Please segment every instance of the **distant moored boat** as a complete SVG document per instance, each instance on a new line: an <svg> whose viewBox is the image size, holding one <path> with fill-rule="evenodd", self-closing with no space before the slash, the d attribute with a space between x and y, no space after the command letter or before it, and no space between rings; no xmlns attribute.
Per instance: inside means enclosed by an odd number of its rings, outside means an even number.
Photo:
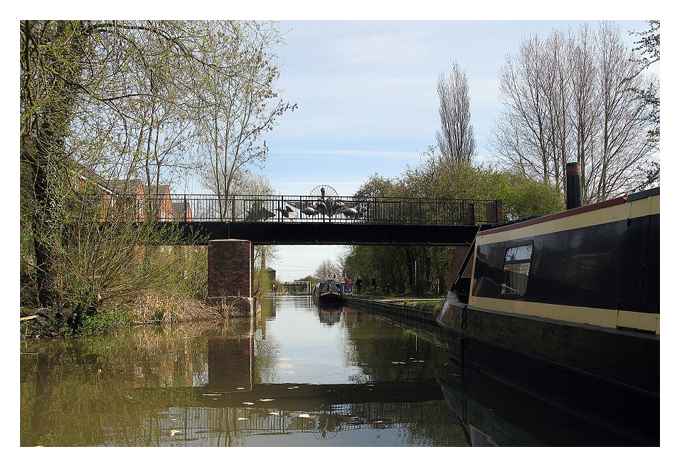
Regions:
<svg viewBox="0 0 680 467"><path fill-rule="evenodd" d="M313 295L315 301L320 305L331 304L335 304L341 302L343 297L343 284L330 279L321 282L315 287Z"/></svg>

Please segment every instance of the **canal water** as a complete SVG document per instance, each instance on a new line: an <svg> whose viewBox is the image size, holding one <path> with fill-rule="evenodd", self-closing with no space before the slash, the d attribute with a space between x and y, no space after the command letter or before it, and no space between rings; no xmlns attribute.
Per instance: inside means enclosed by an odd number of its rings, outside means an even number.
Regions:
<svg viewBox="0 0 680 467"><path fill-rule="evenodd" d="M107 336L67 340L22 342L21 353L21 444L27 446L410 446L641 444L648 442L622 428L526 394L475 373L460 371L449 357L446 336L434 327L406 325L369 312L344 307L319 309L308 297L280 297L263 301L253 319L233 319L223 326L212 323L195 323L164 327L142 326Z"/></svg>

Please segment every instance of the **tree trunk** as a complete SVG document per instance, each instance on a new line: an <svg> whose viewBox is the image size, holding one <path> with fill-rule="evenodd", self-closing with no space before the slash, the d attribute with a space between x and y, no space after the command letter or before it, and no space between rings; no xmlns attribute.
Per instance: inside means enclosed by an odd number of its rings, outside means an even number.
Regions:
<svg viewBox="0 0 680 467"><path fill-rule="evenodd" d="M22 57L22 71L34 67L39 69L38 73L45 83L24 81L21 86L34 88L21 90L22 99L35 95L41 100L24 122L22 114L21 156L24 169L30 171L32 177L31 192L33 203L31 221L35 259L38 300L41 307L52 307L57 300L55 262L62 237L60 232L63 221L63 191L69 183L68 160L65 149L65 140L69 129L70 117L75 95L74 83L79 79L80 61L75 59L81 50L80 33L81 23L58 21L40 44L34 46L31 36L32 23L26 21L23 26L26 37ZM31 103L23 102L22 113L26 112Z"/></svg>

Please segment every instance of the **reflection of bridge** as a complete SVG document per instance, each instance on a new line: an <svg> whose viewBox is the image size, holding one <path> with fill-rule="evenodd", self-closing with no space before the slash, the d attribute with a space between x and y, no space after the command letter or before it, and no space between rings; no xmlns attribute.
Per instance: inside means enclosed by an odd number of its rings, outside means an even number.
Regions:
<svg viewBox="0 0 680 467"><path fill-rule="evenodd" d="M157 217L159 223L176 223L187 233L200 233L208 240L235 238L266 244L305 244L309 243L328 244L463 244L471 241L477 226L498 224L503 217L501 201L492 200L468 200L384 197L297 196L285 195L244 195L221 197L214 195L168 194L155 197L122 195L107 195L106 203L119 209L129 209L131 217L140 221L149 217L145 212L158 206L172 206L174 215Z"/></svg>
<svg viewBox="0 0 680 467"><path fill-rule="evenodd" d="M156 432L147 434L144 438L156 440L156 445L228 446L249 444L243 437L274 435L289 435L293 433L307 433L318 439L325 438L331 439L341 432L370 429L386 429L408 425L433 426L452 432L461 432L460 438L463 445L465 439L461 428L449 414L439 403L405 403L365 403L337 405L314 411L292 411L284 410L268 411L242 407L238 408L197 406L193 407L170 407L167 412L151 415L154 423L149 423L148 429ZM265 438L257 444L268 445Z"/></svg>
<svg viewBox="0 0 680 467"><path fill-rule="evenodd" d="M130 403L139 403L144 407L148 401L155 407L167 407L167 411L152 415L158 444L225 445L242 444L243 436L287 434L298 432L318 434L321 438L332 437L339 432L370 428L383 429L410 423L450 425L453 421L440 405L426 404L443 400L441 388L435 380L414 382L310 385L306 384L256 384L251 389L223 392L225 387L179 388L139 388L131 396Z"/></svg>
<svg viewBox="0 0 680 467"><path fill-rule="evenodd" d="M286 383L288 384L255 384L250 388L240 385L241 391L233 387L213 386L179 388L175 387L161 388L138 388L133 400L142 401L148 398L167 406L236 407L249 407L254 409L306 411L312 411L337 405L376 402L419 402L443 399L439 383L433 380L355 384L329 384L319 385Z"/></svg>

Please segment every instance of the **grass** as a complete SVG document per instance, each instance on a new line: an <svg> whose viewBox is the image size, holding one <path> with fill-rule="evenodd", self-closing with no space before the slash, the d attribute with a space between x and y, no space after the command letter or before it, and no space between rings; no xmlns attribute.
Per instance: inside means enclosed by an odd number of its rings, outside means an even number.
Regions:
<svg viewBox="0 0 680 467"><path fill-rule="evenodd" d="M422 298L399 296L389 295L385 296L385 295L380 296L360 295L359 298L384 302L392 304L405 306L430 313L435 316L440 312L446 299L442 297L430 298Z"/></svg>
<svg viewBox="0 0 680 467"><path fill-rule="evenodd" d="M130 311L133 324L155 324L172 323L192 321L223 320L225 317L218 308L208 306L202 301L195 298L189 298L184 296L158 293L148 293L139 297L133 304Z"/></svg>
<svg viewBox="0 0 680 467"><path fill-rule="evenodd" d="M81 327L74 333L64 321L58 328L56 322L49 324L41 323L34 319L23 320L20 324L22 338L47 337L69 337L102 335L123 328L143 324L164 324L195 321L224 321L228 310L217 307L208 306L203 300L182 295L153 292L148 292L141 295L131 303L112 303L101 309L95 314L84 317ZM30 315L30 310L22 309L22 313Z"/></svg>
<svg viewBox="0 0 680 467"><path fill-rule="evenodd" d="M129 326L132 324L132 319L129 311L124 309L120 310L108 310L102 311L94 315L85 317L81 330L82 335L95 335L104 334L117 328Z"/></svg>

